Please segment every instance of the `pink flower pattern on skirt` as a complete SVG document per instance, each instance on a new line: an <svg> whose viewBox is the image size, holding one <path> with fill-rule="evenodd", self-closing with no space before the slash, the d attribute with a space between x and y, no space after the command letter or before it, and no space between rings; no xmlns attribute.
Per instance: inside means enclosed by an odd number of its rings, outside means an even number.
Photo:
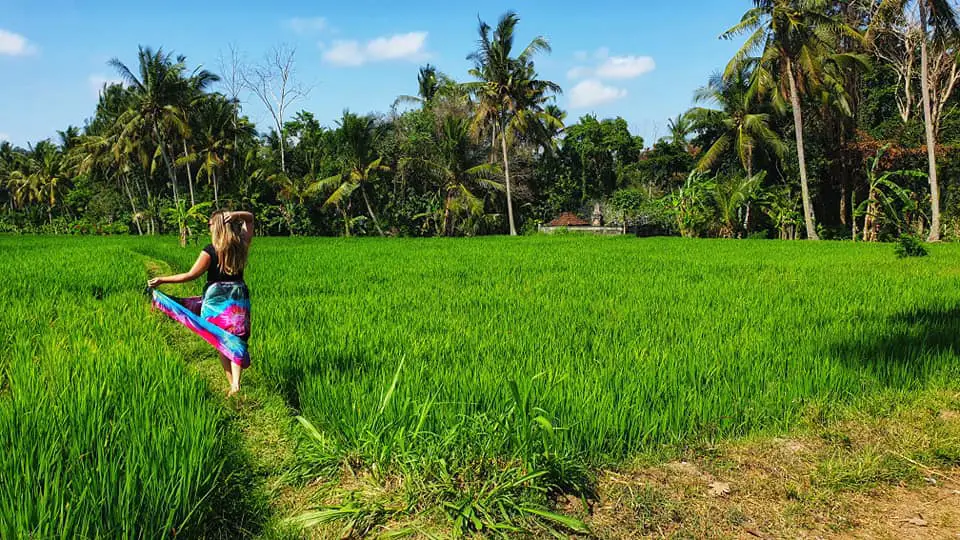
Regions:
<svg viewBox="0 0 960 540"><path fill-rule="evenodd" d="M153 304L156 308L183 325L212 345L215 349L232 362L245 368L249 366L250 359L247 347L247 340L250 334L250 309L249 294L245 285L241 282L233 283L213 283L208 286L203 297L176 298L168 296L159 291L153 290Z"/></svg>

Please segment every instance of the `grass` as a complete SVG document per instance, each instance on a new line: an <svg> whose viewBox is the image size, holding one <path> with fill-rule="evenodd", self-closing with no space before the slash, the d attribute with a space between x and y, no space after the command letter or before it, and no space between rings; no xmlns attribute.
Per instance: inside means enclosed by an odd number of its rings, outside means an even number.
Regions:
<svg viewBox="0 0 960 540"><path fill-rule="evenodd" d="M0 394L0 433L15 450L5 466L0 457L0 479L36 447L60 449L31 470L47 471L62 497L45 503L30 476L15 486L0 480L0 501L14 515L18 494L33 487L35 514L24 513L7 531L41 533L66 530L50 516L85 516L64 506L68 501L136 501L162 494L175 498L157 517L129 502L70 531L133 536L180 527L199 535L200 524L220 519L204 493L243 483L222 473L238 458L252 463L281 436L285 450L260 469L286 470L281 486L303 486L315 478L378 488L328 490L318 513L305 514L301 522L343 521L353 534L393 532L407 515L466 533L567 532L582 530L584 524L555 511L561 497L589 499L597 494L597 471L647 455L677 455L735 437L780 434L812 422L833 426L849 407L885 414L872 398L892 392L906 396L955 387L960 370L955 329L960 321L960 290L953 286L960 271L960 247L933 246L929 258L897 259L887 245L569 237L448 240L256 239L247 276L253 299L252 369L247 380L269 417L286 424L277 431L257 422L259 404L232 417L219 403L205 378L186 369L191 339L148 310L138 295L145 278L144 263L183 270L191 265L198 249L181 250L171 239L0 238L4 254L0 293L14 302L0 316L2 382ZM894 481L909 476L891 455L839 454L816 469L819 483L836 489ZM145 463L144 485L93 494L112 478L73 480L70 466L101 440L116 441L98 461ZM657 529L674 512L662 509L656 492L641 492L632 506ZM14 424L17 411L38 409L72 412L59 424L54 414ZM155 463L158 447L185 458L171 469ZM955 463L949 440L929 455L938 464ZM824 430L824 442L843 446L843 433ZM187 479L172 494L163 487ZM303 420L294 426L286 408ZM131 476L118 467L116 479Z"/></svg>
<svg viewBox="0 0 960 540"><path fill-rule="evenodd" d="M0 319L0 334L5 336L0 349L0 443L5 450L0 454L0 537L156 537L176 534L201 535L210 530L229 535L232 523L218 519L215 510L237 495L228 488L239 454L222 409L211 400L202 381L187 376L182 358L165 344L157 320L148 316L142 292L143 265L128 251L115 245L4 238L0 294L5 299Z"/></svg>

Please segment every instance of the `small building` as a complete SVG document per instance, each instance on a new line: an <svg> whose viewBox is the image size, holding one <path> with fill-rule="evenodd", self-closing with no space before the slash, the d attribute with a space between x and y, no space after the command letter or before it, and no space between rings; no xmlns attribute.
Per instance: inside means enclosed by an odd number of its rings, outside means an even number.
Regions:
<svg viewBox="0 0 960 540"><path fill-rule="evenodd" d="M601 225L602 221L602 216L598 215L598 209L596 209L593 216L594 222L592 223L581 218L572 212L563 212L553 220L545 225L540 225L538 229L541 233L551 234L559 230L564 230L572 232L579 232L602 235L619 235L624 233L623 227L611 227Z"/></svg>

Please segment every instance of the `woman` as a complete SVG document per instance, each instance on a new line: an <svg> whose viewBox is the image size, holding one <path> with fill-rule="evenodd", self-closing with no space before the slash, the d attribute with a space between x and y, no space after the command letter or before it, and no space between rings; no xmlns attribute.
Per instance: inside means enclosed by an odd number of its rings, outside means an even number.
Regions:
<svg viewBox="0 0 960 540"><path fill-rule="evenodd" d="M147 286L154 289L161 284L191 282L206 272L207 280L202 297L178 298L169 296L153 289L153 305L192 330L218 350L224 372L230 385L227 395L232 396L239 392L242 369L249 367L250 361L247 345L250 329L250 302L248 289L243 279L249 248L253 235L254 216L248 212L230 212L220 210L212 214L209 221L212 243L203 249L189 272L150 279Z"/></svg>

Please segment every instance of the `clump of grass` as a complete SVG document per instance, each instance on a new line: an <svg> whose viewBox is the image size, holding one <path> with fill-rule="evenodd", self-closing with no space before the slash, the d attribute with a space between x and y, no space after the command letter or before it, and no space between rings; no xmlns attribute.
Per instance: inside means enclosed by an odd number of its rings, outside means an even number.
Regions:
<svg viewBox="0 0 960 540"><path fill-rule="evenodd" d="M895 253L898 258L917 257L923 257L929 254L921 238L913 234L905 234L901 235L895 248Z"/></svg>
<svg viewBox="0 0 960 540"><path fill-rule="evenodd" d="M637 522L641 524L641 530L645 533L651 533L660 532L670 524L679 520L680 516L675 502L670 499L661 489L655 486L644 484L634 493L630 504Z"/></svg>

